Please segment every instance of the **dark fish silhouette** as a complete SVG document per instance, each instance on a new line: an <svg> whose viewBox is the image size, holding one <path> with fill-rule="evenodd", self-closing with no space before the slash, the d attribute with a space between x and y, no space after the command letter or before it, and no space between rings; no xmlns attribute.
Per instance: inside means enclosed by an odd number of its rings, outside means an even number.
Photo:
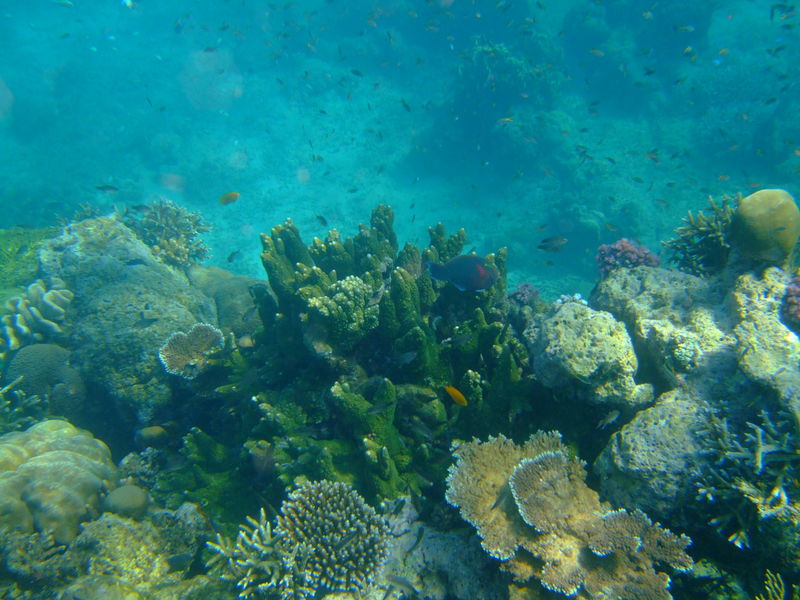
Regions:
<svg viewBox="0 0 800 600"><path fill-rule="evenodd" d="M461 291L475 291L486 290L496 282L499 276L499 271L495 265L487 264L485 258L474 254L459 255L443 264L431 262L427 264L430 275L435 280L449 282Z"/></svg>

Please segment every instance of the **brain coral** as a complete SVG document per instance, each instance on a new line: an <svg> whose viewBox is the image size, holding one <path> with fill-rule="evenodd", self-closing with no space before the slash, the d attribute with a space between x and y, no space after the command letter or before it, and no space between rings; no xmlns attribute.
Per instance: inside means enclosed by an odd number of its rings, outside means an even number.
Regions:
<svg viewBox="0 0 800 600"><path fill-rule="evenodd" d="M285 573L281 585L283 598L314 598L320 591L337 592L360 592L368 588L388 557L389 528L386 522L346 483L323 480L318 482L305 482L292 492L282 506L275 530Z"/></svg>
<svg viewBox="0 0 800 600"><path fill-rule="evenodd" d="M94 438L87 432L76 428L66 421L51 420L41 422L22 432L13 432L0 437L0 528L9 527L27 532L38 531L50 533L58 543L68 543L77 535L80 522L98 513L99 493L116 479L116 470L111 460L110 451L104 443Z"/></svg>
<svg viewBox="0 0 800 600"><path fill-rule="evenodd" d="M756 192L740 200L731 225L734 244L744 254L755 259L777 265L784 264L793 252L800 235L800 211L789 193L781 189L764 189Z"/></svg>

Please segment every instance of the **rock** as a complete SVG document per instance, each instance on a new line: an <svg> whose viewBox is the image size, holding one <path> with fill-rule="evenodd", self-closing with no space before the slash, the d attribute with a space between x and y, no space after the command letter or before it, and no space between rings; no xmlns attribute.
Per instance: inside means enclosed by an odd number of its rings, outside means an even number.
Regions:
<svg viewBox="0 0 800 600"><path fill-rule="evenodd" d="M74 350L72 360L87 382L102 390L112 399L123 418L134 423L148 423L171 398L168 377L158 359L158 349L175 330L187 330L197 322L216 323L214 305L202 292L191 286L185 274L156 260L149 249L130 229L110 216L83 221L66 227L61 235L43 244L39 253L42 269L48 278L62 278L75 295L71 307L74 317L70 342Z"/></svg>
<svg viewBox="0 0 800 600"><path fill-rule="evenodd" d="M135 519L140 519L146 512L149 502L149 497L147 493L143 488L131 484L127 484L119 487L112 491L104 498L103 505L104 510L118 515Z"/></svg>
<svg viewBox="0 0 800 600"><path fill-rule="evenodd" d="M608 312L594 310L582 303L570 301L560 304L555 310L538 321L535 332L529 334L532 342L529 346L536 375L547 387L571 388L588 395L593 402L631 408L640 407L652 401L653 391L650 385L637 385L633 378L639 365L630 339L623 323L618 321Z"/></svg>
<svg viewBox="0 0 800 600"><path fill-rule="evenodd" d="M663 519L684 502L693 498L704 460L703 455L704 447L699 432L708 418L708 410L695 398L688 397L679 389L661 395L655 405L637 413L632 420L615 433L594 464L594 472L598 475L602 495L613 505L641 509L654 519Z"/></svg>

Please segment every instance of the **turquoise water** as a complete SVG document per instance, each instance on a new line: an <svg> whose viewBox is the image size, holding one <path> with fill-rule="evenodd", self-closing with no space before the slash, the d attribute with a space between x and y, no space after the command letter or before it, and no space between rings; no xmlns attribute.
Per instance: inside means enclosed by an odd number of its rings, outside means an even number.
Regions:
<svg viewBox="0 0 800 600"><path fill-rule="evenodd" d="M320 600L340 583L330 574L303 589L306 565L320 558L294 539L291 501L316 493L303 519L340 524L357 512L367 529L326 533L329 555L358 549L359 574L347 584L374 600L551 598L688 599L752 598L763 589L767 569L781 573L787 588L800 580L800 475L800 285L795 264L800 215L790 194L800 194L800 15L796 4L759 1L395 0L380 1L0 0L0 318L0 530L0 598L53 600L245 598L260 580L264 585L253 597ZM717 263L700 274L673 260L663 246L690 212L711 214L709 199L726 204L718 247L685 237ZM27 458L51 446L85 454L24 478L16 457L26 438ZM510 456L476 474L469 461L504 437L541 447L503 450ZM776 187L762 196L768 217L747 217L742 197ZM492 527L507 518L512 524L493 538ZM336 510L313 512L336 495ZM256 568L241 558L264 552ZM755 242L751 223L769 238Z"/></svg>
<svg viewBox="0 0 800 600"><path fill-rule="evenodd" d="M236 248L243 253L234 270L258 274L256 235L289 216L307 233L323 234L317 214L342 231L357 225L379 201L394 205L400 238L425 242L427 225L439 221L468 230L470 243L479 253L509 246L513 278L545 284L557 279L559 291L587 291L593 279L596 246L626 236L657 248L689 208L703 207L707 195L746 193L752 187L792 187L800 166L796 88L797 51L794 13L766 2L662 3L655 7L634 2L437 2L422 3L184 2L4 2L0 24L1 75L0 134L3 225L41 226L71 215L80 203L92 203L104 210L167 198L200 212L215 228L207 237L218 265ZM554 235L570 239L557 255L537 251L533 242ZM242 195L235 205L219 206L218 197L232 190ZM104 183L120 189L113 196L95 189Z"/></svg>

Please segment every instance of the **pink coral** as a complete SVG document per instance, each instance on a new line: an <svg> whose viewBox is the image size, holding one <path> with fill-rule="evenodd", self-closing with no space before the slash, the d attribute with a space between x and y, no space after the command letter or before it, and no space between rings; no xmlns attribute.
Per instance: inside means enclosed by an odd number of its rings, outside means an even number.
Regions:
<svg viewBox="0 0 800 600"><path fill-rule="evenodd" d="M622 238L611 245L604 244L599 247L596 257L601 275L605 277L613 270L620 267L634 267L643 265L648 266L658 266L660 263L659 258L646 247L626 238Z"/></svg>
<svg viewBox="0 0 800 600"><path fill-rule="evenodd" d="M800 277L794 277L786 288L781 309L781 317L785 325L796 332L800 332Z"/></svg>

